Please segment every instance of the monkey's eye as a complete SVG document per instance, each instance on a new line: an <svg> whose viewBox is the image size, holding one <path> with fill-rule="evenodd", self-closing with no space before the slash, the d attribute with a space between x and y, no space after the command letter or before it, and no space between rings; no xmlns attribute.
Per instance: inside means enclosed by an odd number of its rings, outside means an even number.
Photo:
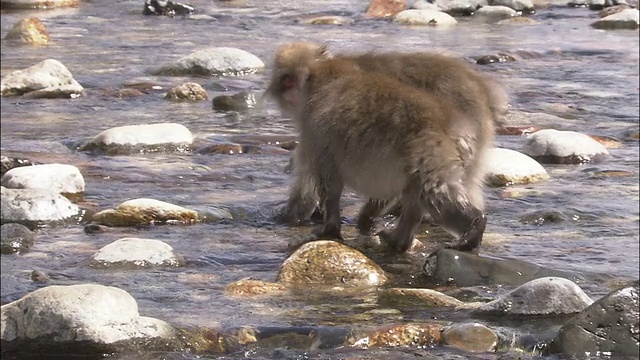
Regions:
<svg viewBox="0 0 640 360"><path fill-rule="evenodd" d="M288 90L293 89L296 85L295 77L290 75L283 75L281 81L281 83L285 91Z"/></svg>

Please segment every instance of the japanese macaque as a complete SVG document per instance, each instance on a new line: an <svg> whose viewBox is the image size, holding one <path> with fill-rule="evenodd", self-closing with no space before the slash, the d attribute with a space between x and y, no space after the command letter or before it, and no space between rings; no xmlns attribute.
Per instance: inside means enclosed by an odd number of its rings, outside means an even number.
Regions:
<svg viewBox="0 0 640 360"><path fill-rule="evenodd" d="M306 207L318 197L324 219L323 227L317 231L318 238L341 239L340 198L345 185L369 199L362 210L358 224L361 232L369 232L371 218L378 215L389 203L399 202L401 211L394 228L377 234L400 252L408 250L425 212L429 213L434 221L460 239L452 248L465 251L474 250L480 246L486 223L484 212L482 158L492 144L495 122L499 120L497 94L483 78L461 61L449 67L444 59L435 57L431 65L412 58L416 56L431 59L429 54L369 54L353 57L330 57L325 48L306 43L284 45L276 55L273 78L267 93L276 99L281 109L292 117L300 134L300 140L294 159L295 182L291 192L287 211L314 211ZM469 71L467 80L461 74Z"/></svg>

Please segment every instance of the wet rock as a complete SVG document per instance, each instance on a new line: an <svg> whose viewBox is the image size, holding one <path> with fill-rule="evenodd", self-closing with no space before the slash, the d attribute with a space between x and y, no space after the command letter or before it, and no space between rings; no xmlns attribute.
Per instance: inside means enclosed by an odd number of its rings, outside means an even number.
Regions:
<svg viewBox="0 0 640 360"><path fill-rule="evenodd" d="M103 210L93 215L92 221L101 224L109 226L127 226L165 224L190 224L201 220L197 212L186 208L154 199L140 198L126 201L120 204L114 209Z"/></svg>
<svg viewBox="0 0 640 360"><path fill-rule="evenodd" d="M353 22L350 18L339 16L321 16L319 17L315 17L304 21L304 24L313 25L343 25L348 24Z"/></svg>
<svg viewBox="0 0 640 360"><path fill-rule="evenodd" d="M442 27L455 25L458 22L452 16L444 12L428 10L409 9L400 12L393 17L393 22L403 25L434 26Z"/></svg>
<svg viewBox="0 0 640 360"><path fill-rule="evenodd" d="M37 270L33 270L30 275L30 278L33 282L38 283L45 283L49 281L50 280L49 276L42 272Z"/></svg>
<svg viewBox="0 0 640 360"><path fill-rule="evenodd" d="M588 135L592 138L601 144L606 148L619 148L623 146L622 142L617 139L610 137L606 136L592 135Z"/></svg>
<svg viewBox="0 0 640 360"><path fill-rule="evenodd" d="M473 15L478 8L489 5L487 0L436 0L432 2L437 5L440 10L454 16L469 16Z"/></svg>
<svg viewBox="0 0 640 360"><path fill-rule="evenodd" d="M637 176L637 174L633 172L629 171L621 170L603 170L599 171L595 171L591 173L590 179L616 178L623 177L630 177Z"/></svg>
<svg viewBox="0 0 640 360"><path fill-rule="evenodd" d="M361 286L366 287L383 285L387 280L384 271L376 264L359 251L335 241L315 241L304 244L300 247L284 261L277 276L277 282L301 286L311 286L315 284L345 286Z"/></svg>
<svg viewBox="0 0 640 360"><path fill-rule="evenodd" d="M552 352L561 353L571 358L588 359L601 356L613 359L632 359L638 357L640 337L639 315L638 282L612 292L590 306L564 324L550 346Z"/></svg>
<svg viewBox="0 0 640 360"><path fill-rule="evenodd" d="M487 183L492 186L506 186L516 184L527 184L547 180L549 177L545 169L536 161L530 157L514 150L498 148L493 148L487 153L485 167Z"/></svg>
<svg viewBox="0 0 640 360"><path fill-rule="evenodd" d="M247 296L270 295L279 295L287 293L288 289L283 284L247 279L243 279L227 285L225 289L226 293L233 296Z"/></svg>
<svg viewBox="0 0 640 360"><path fill-rule="evenodd" d="M35 164L27 159L11 158L13 157L1 156L0 161L1 168L0 176L2 176L8 171L14 168L25 166L31 166Z"/></svg>
<svg viewBox="0 0 640 360"><path fill-rule="evenodd" d="M5 37L5 40L33 45L47 45L50 41L50 37L44 26L38 18L33 17L29 17L21 20L12 27Z"/></svg>
<svg viewBox="0 0 640 360"><path fill-rule="evenodd" d="M570 220L567 216L562 213L558 211L546 211L535 211L531 213L525 215L520 218L520 222L524 224L543 225L553 223L562 223Z"/></svg>
<svg viewBox="0 0 640 360"><path fill-rule="evenodd" d="M100 133L87 143L80 147L80 151L87 151L107 154L108 155L120 155L138 153L174 151L188 151L193 143L193 135L184 125L173 123L161 123L159 124L147 124L122 126L109 129Z"/></svg>
<svg viewBox="0 0 640 360"><path fill-rule="evenodd" d="M1 0L0 3L3 9L18 9L22 10L33 9L48 9L66 7L77 6L80 4L80 0Z"/></svg>
<svg viewBox="0 0 640 360"><path fill-rule="evenodd" d="M591 24L591 26L600 29L629 29L634 30L639 28L640 24L640 13L638 9L625 9L612 15L607 16Z"/></svg>
<svg viewBox="0 0 640 360"><path fill-rule="evenodd" d="M508 54L500 53L498 54L484 55L476 58L475 60L477 64L482 65L486 65L494 63L499 63L516 61L516 58ZM505 20L500 20L503 21Z"/></svg>
<svg viewBox="0 0 640 360"><path fill-rule="evenodd" d="M402 11L406 9L407 4L406 0L371 0L366 10L365 14L365 18L384 18L393 16Z"/></svg>
<svg viewBox="0 0 640 360"><path fill-rule="evenodd" d="M1 210L0 221L4 223L13 222L22 223L28 226L33 225L55 224L68 221L76 221L80 213L79 207L71 202L66 198L54 191L46 189L8 189L3 186L1 189Z"/></svg>
<svg viewBox="0 0 640 360"><path fill-rule="evenodd" d="M518 16L518 12L510 7L504 6L483 6L474 13L474 19L480 20L484 22L497 22L501 20Z"/></svg>
<svg viewBox="0 0 640 360"><path fill-rule="evenodd" d="M552 129L544 129L527 136L522 152L543 163L566 164L578 164L601 161L610 154L603 145L587 135L581 133L570 131L560 131Z"/></svg>
<svg viewBox="0 0 640 360"><path fill-rule="evenodd" d="M450 296L434 290L423 288L390 288L382 290L379 294L378 298L378 302L386 306L394 306L423 308L440 307L456 307L461 306L465 303L457 299Z"/></svg>
<svg viewBox="0 0 640 360"><path fill-rule="evenodd" d="M1 241L0 249L2 254L20 253L28 250L35 243L35 236L33 232L23 225L15 223L9 223L1 225L0 229Z"/></svg>
<svg viewBox="0 0 640 360"><path fill-rule="evenodd" d="M94 234L105 233L109 231L109 227L103 225L97 224L87 224L83 229L84 232L88 234Z"/></svg>
<svg viewBox="0 0 640 360"><path fill-rule="evenodd" d="M559 277L544 277L529 281L497 299L482 305L475 310L476 312L505 314L516 315L547 315L570 314L581 312L594 302L580 287L570 280Z"/></svg>
<svg viewBox="0 0 640 360"><path fill-rule="evenodd" d="M59 355L67 353L86 354L101 354L134 347L143 347L147 350L166 347L165 343L173 341L176 333L173 327L164 321L139 315L136 300L125 291L117 288L94 284L81 284L68 286L48 286L32 292L22 298L1 307L1 330L2 350L16 353L26 348L31 354L46 349Z"/></svg>
<svg viewBox="0 0 640 360"><path fill-rule="evenodd" d="M432 323L425 323L423 324L413 323L399 325L387 326L362 334L356 334L348 339L347 345L360 348L393 347L431 347L441 342L441 332L443 328L442 324Z"/></svg>
<svg viewBox="0 0 640 360"><path fill-rule="evenodd" d="M194 7L188 4L185 4L168 0L145 0L143 11L143 15L161 15L168 16L172 17L178 15L189 15L194 13L195 9Z"/></svg>
<svg viewBox="0 0 640 360"><path fill-rule="evenodd" d="M177 76L214 76L245 75L257 72L263 70L265 66L263 62L256 56L246 51L237 48L221 47L215 47L200 50L179 59L172 64L168 64L152 72L154 75Z"/></svg>
<svg viewBox="0 0 640 360"><path fill-rule="evenodd" d="M614 6L602 9L599 13L599 16L602 18L615 14L627 9L631 9L632 8L628 5L618 5Z"/></svg>
<svg viewBox="0 0 640 360"><path fill-rule="evenodd" d="M3 77L0 81L0 96L7 96L27 95L32 98L49 98L56 97L73 98L82 95L84 90L82 86L74 79L69 71L63 64L56 60L52 59L48 59L23 70L17 70Z"/></svg>
<svg viewBox="0 0 640 360"><path fill-rule="evenodd" d="M169 92L165 95L165 99L173 101L200 101L208 99L208 95L205 89L201 85L192 82L188 82L175 87L169 90Z"/></svg>
<svg viewBox="0 0 640 360"><path fill-rule="evenodd" d="M447 249L440 249L430 256L423 267L426 275L432 277L441 282L452 283L458 286L468 286L492 284L515 285L520 285L537 278L548 277L561 277L571 279L584 279L580 274L544 268L535 264L515 259L508 259L480 256L474 254Z"/></svg>
<svg viewBox="0 0 640 360"><path fill-rule="evenodd" d="M447 345L453 346L468 352L495 352L499 339L497 334L491 329L479 323L463 323L461 324L455 324L445 327L442 332L442 342Z"/></svg>
<svg viewBox="0 0 640 360"><path fill-rule="evenodd" d="M623 5L632 5L637 8L638 3L636 2L638 1L633 1L632 4L628 4L626 0L588 0L587 3L590 10L601 10L605 8L618 6Z"/></svg>
<svg viewBox="0 0 640 360"><path fill-rule="evenodd" d="M241 92L230 96L228 95L223 95L215 97L212 102L213 110L220 111L234 111L243 112L255 108L257 104L257 100L254 93L245 92Z"/></svg>
<svg viewBox="0 0 640 360"><path fill-rule="evenodd" d="M530 13L534 11L534 6L531 0L492 0L491 3L492 6L505 6L517 11L521 11L525 13Z"/></svg>
<svg viewBox="0 0 640 360"><path fill-rule="evenodd" d="M4 174L0 180L3 187L15 189L47 189L58 192L74 201L78 201L82 199L85 188L84 178L77 167L65 164L44 164L31 166L15 168Z"/></svg>
<svg viewBox="0 0 640 360"><path fill-rule="evenodd" d="M230 143L219 143L215 144L212 144L197 150L198 154L214 154L233 155L240 154L261 153L260 147L251 145L245 145Z"/></svg>
<svg viewBox="0 0 640 360"><path fill-rule="evenodd" d="M161 241L152 239L132 238L122 238L111 243L103 247L91 257L90 266L100 268L144 268L152 266L168 266L175 267L184 266L185 260L175 252L171 246Z"/></svg>
<svg viewBox="0 0 640 360"><path fill-rule="evenodd" d="M517 16L519 17L515 17L501 20L497 22L497 24L504 25L536 25L541 24L541 23L528 17ZM487 59L490 60L492 59Z"/></svg>

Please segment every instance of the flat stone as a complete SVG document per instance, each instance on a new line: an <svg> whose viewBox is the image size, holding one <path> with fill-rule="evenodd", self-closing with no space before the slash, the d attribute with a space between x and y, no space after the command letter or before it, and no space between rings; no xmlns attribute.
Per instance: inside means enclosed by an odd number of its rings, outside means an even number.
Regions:
<svg viewBox="0 0 640 360"><path fill-rule="evenodd" d="M501 20L510 18L518 16L517 11L509 7L503 6L483 6L474 13L474 19L481 20L485 22L497 22Z"/></svg>
<svg viewBox="0 0 640 360"><path fill-rule="evenodd" d="M175 151L184 151L189 150L193 142L193 134L183 125L175 123L160 123L158 124L148 124L121 126L109 129L102 132L80 148L83 151L90 151L109 154L126 154L140 152Z"/></svg>
<svg viewBox="0 0 640 360"><path fill-rule="evenodd" d="M127 267L142 268L152 266L182 266L186 263L181 256L177 255L171 246L161 241L152 239L132 238L124 238L115 241L105 246L92 256L90 265L94 267L106 268L121 267Z"/></svg>
<svg viewBox="0 0 640 360"><path fill-rule="evenodd" d="M552 129L542 129L526 137L522 152L543 163L576 164L601 161L609 155L608 151L602 144L585 134L572 131L560 131Z"/></svg>
<svg viewBox="0 0 640 360"><path fill-rule="evenodd" d="M175 224L190 224L199 221L199 216L197 212L186 208L158 200L145 198L140 198L123 202L114 209L103 210L93 215L92 221L101 224L109 226L129 226L170 223Z"/></svg>
<svg viewBox="0 0 640 360"><path fill-rule="evenodd" d="M57 93L64 97L76 97L82 95L84 91L83 87L74 79L69 71L63 64L56 60L52 59L47 59L23 70L18 70L8 74L0 80L0 96L13 96L27 94L31 92L37 92L31 97L41 97L37 94L47 95L45 94Z"/></svg>
<svg viewBox="0 0 640 360"><path fill-rule="evenodd" d="M172 64L166 65L152 72L154 75L177 76L197 75L202 76L216 76L245 75L257 72L263 70L265 66L263 62L256 56L246 51L240 49L227 47L215 47L200 50L179 59Z"/></svg>
<svg viewBox="0 0 640 360"><path fill-rule="evenodd" d="M3 186L1 189L1 215L0 217L2 222L15 222L29 224L56 223L76 220L80 213L79 207L71 202L66 198L55 191L47 189L8 189Z"/></svg>
<svg viewBox="0 0 640 360"><path fill-rule="evenodd" d="M469 352L495 352L499 339L497 334L493 330L482 324L476 323L462 323L460 324L455 324L445 327L442 332L443 343Z"/></svg>
<svg viewBox="0 0 640 360"><path fill-rule="evenodd" d="M83 177L78 168L74 166L65 164L43 164L24 167L18 167L10 170L2 176L1 181L2 186L14 189L49 189L64 194L82 194L85 189L85 182Z"/></svg>
<svg viewBox="0 0 640 360"><path fill-rule="evenodd" d="M632 29L630 30L638 29L640 25L640 14L638 9L625 9L612 15L607 16L591 24L591 26L600 29Z"/></svg>

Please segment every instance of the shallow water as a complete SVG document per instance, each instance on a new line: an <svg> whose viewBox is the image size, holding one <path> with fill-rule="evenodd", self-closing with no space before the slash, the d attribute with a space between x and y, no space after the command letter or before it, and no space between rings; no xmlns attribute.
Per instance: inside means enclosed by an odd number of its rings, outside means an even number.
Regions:
<svg viewBox="0 0 640 360"><path fill-rule="evenodd" d="M186 18L142 17L142 1L87 2L78 8L30 13L40 17L55 43L39 48L11 45L2 40L1 59L2 76L50 57L61 61L87 90L87 96L70 100L2 98L1 146L3 155L24 157L35 161L68 163L79 167L86 180L85 200L104 209L133 198L148 197L196 209L219 205L231 210L238 220L226 223L115 229L105 234L86 235L80 225L39 230L34 248L24 255L2 256L2 305L42 286L29 280L31 270L40 270L52 277L49 284L98 283L120 287L137 298L142 315L157 317L181 326L228 327L249 325L262 326L350 325L358 314L358 326L425 320L433 316L450 320L464 319L465 314L398 313L380 314L373 300L357 297L332 305L330 299L297 297L259 300L227 298L223 293L225 284L247 277L273 281L290 237L309 232L309 228L288 228L271 222L274 207L285 200L289 175L283 171L289 160L288 154L203 155L197 154L156 154L107 157L75 152L70 148L113 126L165 122L182 123L195 134L197 147L239 134L294 135L292 124L271 103L245 114L212 112L210 101L177 105L161 98L168 88L192 80L204 85L211 98L244 90L259 92L265 88L268 72L241 77L209 78L149 77L148 70L207 46L229 46L247 50L269 63L278 44L298 40L324 41L337 51L394 50L428 50L448 52L469 58L508 51L519 61L482 66L510 89L515 124L540 126L614 137L623 141L620 148L610 149L611 157L601 164L548 166L549 182L509 189L524 194L516 198L502 197L503 189L487 189L490 221L482 251L490 255L522 259L555 269L605 274L617 278L637 278L639 267L639 219L638 142L628 135L638 132L639 82L638 31L601 31L589 27L598 14L585 9L548 9L531 16L542 24L533 26L482 25L465 18L454 29L406 28L384 21L360 20L366 1L246 1L247 6L235 7L203 0L190 2L206 17ZM160 239L189 260L187 268L131 271L91 269L85 260L102 246L126 236ZM103 92L138 83L160 84L165 88L143 96L118 99ZM299 20L326 13L354 17L355 23L343 26L305 26ZM558 211L569 220L550 224L523 223L520 218L537 211ZM2 12L1 17L2 36L27 12ZM611 290L606 282L581 284L594 299ZM516 136L498 136L498 145L518 150L523 144ZM597 177L592 174L604 170L624 170L634 174L628 177ZM345 206L352 210L359 201L351 192L344 197ZM532 326L539 332L550 331L542 321Z"/></svg>

